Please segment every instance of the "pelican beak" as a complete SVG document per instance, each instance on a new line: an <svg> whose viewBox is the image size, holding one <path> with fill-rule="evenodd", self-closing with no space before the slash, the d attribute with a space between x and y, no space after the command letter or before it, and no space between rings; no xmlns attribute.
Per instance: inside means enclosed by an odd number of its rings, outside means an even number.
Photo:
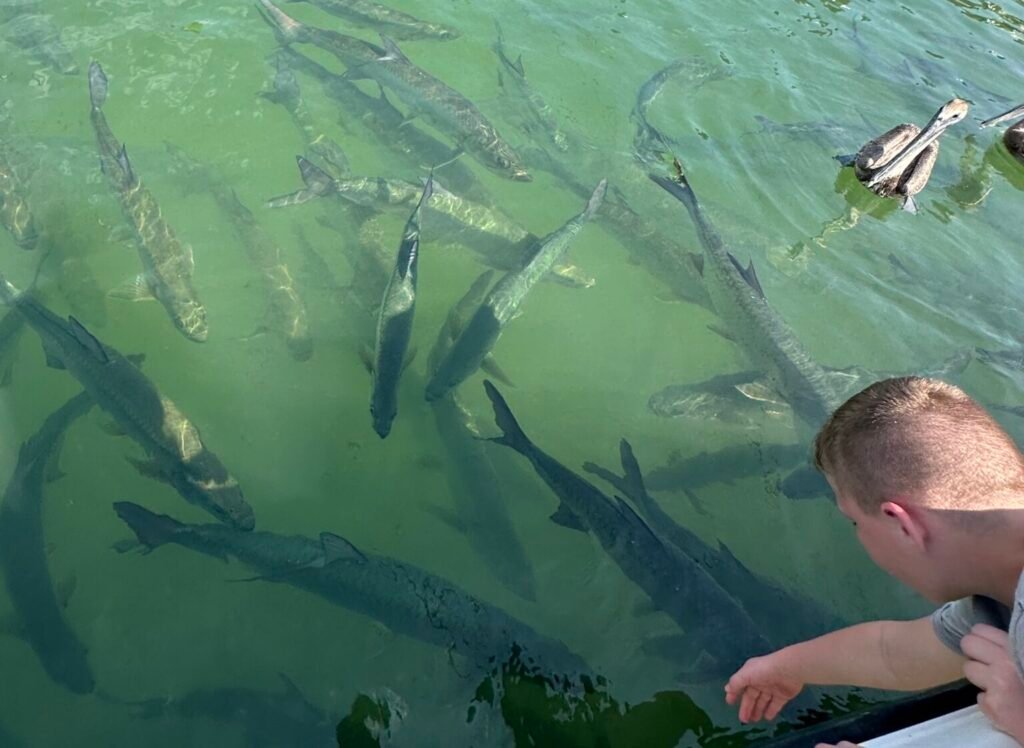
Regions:
<svg viewBox="0 0 1024 748"><path fill-rule="evenodd" d="M995 125L1005 121L1009 119L1013 119L1020 116L1024 116L1024 103L1000 115L984 121L980 123L980 127L987 127Z"/></svg>
<svg viewBox="0 0 1024 748"><path fill-rule="evenodd" d="M966 117L969 107L969 103L961 99L953 99L942 106L936 113L921 132L909 143L885 166L873 175L866 184L869 189L897 174L903 173L916 158L950 126L959 122Z"/></svg>

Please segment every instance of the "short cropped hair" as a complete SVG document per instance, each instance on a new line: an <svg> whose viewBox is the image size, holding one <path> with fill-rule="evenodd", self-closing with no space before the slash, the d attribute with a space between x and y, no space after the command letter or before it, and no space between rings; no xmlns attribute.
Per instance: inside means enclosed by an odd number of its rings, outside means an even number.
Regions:
<svg viewBox="0 0 1024 748"><path fill-rule="evenodd" d="M878 381L849 399L832 414L815 439L815 463L820 471L841 482L864 511L875 513L884 501L907 500L930 508L968 511L989 508L1010 497L1010 506L1024 506L1024 459L1012 439L985 409L958 387L938 380L916 377L902 377Z"/></svg>

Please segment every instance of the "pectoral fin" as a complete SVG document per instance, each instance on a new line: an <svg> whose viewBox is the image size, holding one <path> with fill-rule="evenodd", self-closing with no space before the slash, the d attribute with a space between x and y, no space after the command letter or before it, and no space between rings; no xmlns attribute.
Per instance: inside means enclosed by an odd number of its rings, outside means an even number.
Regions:
<svg viewBox="0 0 1024 748"><path fill-rule="evenodd" d="M130 457L124 458L143 476L159 481L169 483L169 478L159 465L152 461L146 460L141 460Z"/></svg>
<svg viewBox="0 0 1024 748"><path fill-rule="evenodd" d="M66 368L64 364L61 356L55 345L49 342L45 339L42 339L42 345L47 366L54 369L64 370Z"/></svg>
<svg viewBox="0 0 1024 748"><path fill-rule="evenodd" d="M320 540L324 553L325 566L340 560L367 562L366 556L350 542L338 535L324 531L320 536Z"/></svg>
<svg viewBox="0 0 1024 748"><path fill-rule="evenodd" d="M516 387L513 383L501 368L495 359L492 353L488 353L483 360L481 364L481 369L486 373L496 380L510 387Z"/></svg>
<svg viewBox="0 0 1024 748"><path fill-rule="evenodd" d="M583 532L587 532L587 528L583 522L570 510L566 504L560 503L558 508L549 518L557 524L566 528L576 530Z"/></svg>
<svg viewBox="0 0 1024 748"><path fill-rule="evenodd" d="M107 295L111 298L134 302L154 301L155 298L145 279L144 274L139 274L138 276L110 290Z"/></svg>

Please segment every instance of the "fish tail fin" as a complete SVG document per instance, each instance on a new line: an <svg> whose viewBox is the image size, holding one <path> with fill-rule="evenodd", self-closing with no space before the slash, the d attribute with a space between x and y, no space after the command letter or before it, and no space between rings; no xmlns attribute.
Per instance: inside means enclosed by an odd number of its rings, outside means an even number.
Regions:
<svg viewBox="0 0 1024 748"><path fill-rule="evenodd" d="M620 442L620 458L624 474L624 489L628 496L636 501L640 497L646 497L646 490L639 464L628 441L623 438Z"/></svg>
<svg viewBox="0 0 1024 748"><path fill-rule="evenodd" d="M12 305L22 293L14 286L0 273L0 301L7 305Z"/></svg>
<svg viewBox="0 0 1024 748"><path fill-rule="evenodd" d="M693 210L697 209L698 205L696 196L685 175L680 168L672 179L653 173L648 174L649 178L668 192L674 197L686 205L689 209Z"/></svg>
<svg viewBox="0 0 1024 748"><path fill-rule="evenodd" d="M583 214L583 219L588 220L593 216L600 207L603 202L607 189L607 179L602 179L597 186L589 199Z"/></svg>
<svg viewBox="0 0 1024 748"><path fill-rule="evenodd" d="M488 397L491 401L494 411L496 424L502 432L502 436L491 439L491 441L508 446L524 454L532 447L532 443L520 426L506 402L498 390L489 380L484 380L484 386Z"/></svg>
<svg viewBox="0 0 1024 748"><path fill-rule="evenodd" d="M108 80L100 64L96 61L92 61L89 66L88 75L89 89L91 105L94 110L100 110L103 106L107 98L108 92Z"/></svg>
<svg viewBox="0 0 1024 748"><path fill-rule="evenodd" d="M303 24L287 15L269 0L260 0L257 8L265 21L269 24L281 41L286 42L302 41L307 36L306 28Z"/></svg>
<svg viewBox="0 0 1024 748"><path fill-rule="evenodd" d="M173 536L185 526L167 515L159 515L131 502L115 502L113 506L117 514L134 532L139 542L148 552L170 541Z"/></svg>

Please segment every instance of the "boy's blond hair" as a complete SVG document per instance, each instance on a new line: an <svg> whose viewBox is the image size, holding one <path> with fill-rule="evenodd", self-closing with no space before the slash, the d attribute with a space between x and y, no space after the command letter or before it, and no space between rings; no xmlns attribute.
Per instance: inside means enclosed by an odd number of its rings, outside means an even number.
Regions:
<svg viewBox="0 0 1024 748"><path fill-rule="evenodd" d="M978 509L1024 507L1024 459L1014 442L988 412L959 388L938 380L915 377L903 377L877 381L841 405L823 426L815 439L815 465L845 488L865 511L875 512L884 501L908 501L931 508L969 511Z"/></svg>

